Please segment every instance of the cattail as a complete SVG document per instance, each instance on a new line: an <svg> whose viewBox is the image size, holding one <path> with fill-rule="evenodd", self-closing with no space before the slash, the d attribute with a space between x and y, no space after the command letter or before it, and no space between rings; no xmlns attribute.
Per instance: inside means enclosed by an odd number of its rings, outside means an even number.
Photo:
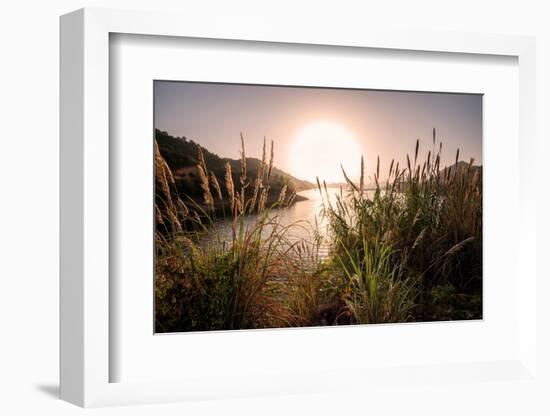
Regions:
<svg viewBox="0 0 550 416"><path fill-rule="evenodd" d="M230 207L233 212L234 205L235 195L235 194L231 168L230 162L226 162L225 167L225 183L226 189L228 193L230 202Z"/></svg>
<svg viewBox="0 0 550 416"><path fill-rule="evenodd" d="M389 171L388 178L390 178L392 174L394 163L394 159L392 159L392 162L391 160Z"/></svg>
<svg viewBox="0 0 550 416"><path fill-rule="evenodd" d="M416 166L418 153L419 151L419 140L418 138L416 142L415 153L414 162L414 166Z"/></svg>
<svg viewBox="0 0 550 416"><path fill-rule="evenodd" d="M459 150L457 147L456 158L455 162L456 166L458 164L459 154Z"/></svg>

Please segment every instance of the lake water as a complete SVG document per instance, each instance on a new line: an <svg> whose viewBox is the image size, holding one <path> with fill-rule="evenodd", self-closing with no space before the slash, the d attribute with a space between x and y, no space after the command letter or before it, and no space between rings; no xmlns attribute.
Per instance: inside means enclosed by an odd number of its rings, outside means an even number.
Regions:
<svg viewBox="0 0 550 416"><path fill-rule="evenodd" d="M287 234L288 241L292 243L303 240L311 242L316 234L321 237L321 243L319 247L319 257L325 257L328 253L329 247L325 237L327 234L327 224L322 214L323 202L322 197L318 189L317 188L309 190L301 191L296 194L308 199L296 201L291 207L275 210L272 212L278 216L278 223L284 226L292 224L297 224L291 227ZM231 222L227 221L217 225L218 229L227 241L231 241ZM340 188L327 188L329 200L333 203L336 201L336 195L340 193ZM248 215L245 221L246 226L254 226L256 219L256 215ZM270 231L269 227L266 227L266 232Z"/></svg>

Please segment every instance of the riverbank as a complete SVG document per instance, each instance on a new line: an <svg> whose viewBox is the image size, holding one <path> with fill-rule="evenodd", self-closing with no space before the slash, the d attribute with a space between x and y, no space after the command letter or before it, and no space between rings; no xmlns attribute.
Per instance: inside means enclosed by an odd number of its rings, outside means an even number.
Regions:
<svg viewBox="0 0 550 416"><path fill-rule="evenodd" d="M389 181L375 190L368 190L348 179L347 189L326 187L300 191L296 196L269 182L257 182L255 187L245 180L234 181L229 167L225 182L210 181L203 175L201 200L209 201L204 206L187 196L185 204L179 205L179 197L173 198L171 205L164 202L174 195L168 192L158 195L158 203L164 203L166 218L176 210L185 223L177 232L159 236L155 244L155 304L157 332L170 332L410 322L475 319L482 319L482 183L480 174L472 174L472 166L441 175L438 153L434 160L429 153L423 169L411 167L391 169ZM398 183L405 183L398 193ZM217 202L226 198L230 203Z"/></svg>

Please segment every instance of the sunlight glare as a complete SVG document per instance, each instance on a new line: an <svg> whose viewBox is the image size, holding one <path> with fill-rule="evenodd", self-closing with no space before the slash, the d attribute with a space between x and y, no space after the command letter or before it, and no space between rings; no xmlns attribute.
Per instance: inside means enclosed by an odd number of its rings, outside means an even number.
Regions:
<svg viewBox="0 0 550 416"><path fill-rule="evenodd" d="M297 134L290 149L293 173L297 178L315 182L316 177L329 183L340 183L345 181L340 165L343 165L349 177L354 181L360 173L360 167L361 149L353 134L343 126L333 122L324 121L308 125Z"/></svg>

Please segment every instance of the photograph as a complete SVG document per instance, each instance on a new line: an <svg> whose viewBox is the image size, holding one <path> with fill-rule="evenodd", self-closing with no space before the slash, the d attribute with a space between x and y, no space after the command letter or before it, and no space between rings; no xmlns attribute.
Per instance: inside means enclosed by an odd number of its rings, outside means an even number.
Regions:
<svg viewBox="0 0 550 416"><path fill-rule="evenodd" d="M306 86L266 85L157 80L153 82L154 222L154 333L335 326L475 320L483 319L483 202L483 95L457 92L402 91Z"/></svg>

